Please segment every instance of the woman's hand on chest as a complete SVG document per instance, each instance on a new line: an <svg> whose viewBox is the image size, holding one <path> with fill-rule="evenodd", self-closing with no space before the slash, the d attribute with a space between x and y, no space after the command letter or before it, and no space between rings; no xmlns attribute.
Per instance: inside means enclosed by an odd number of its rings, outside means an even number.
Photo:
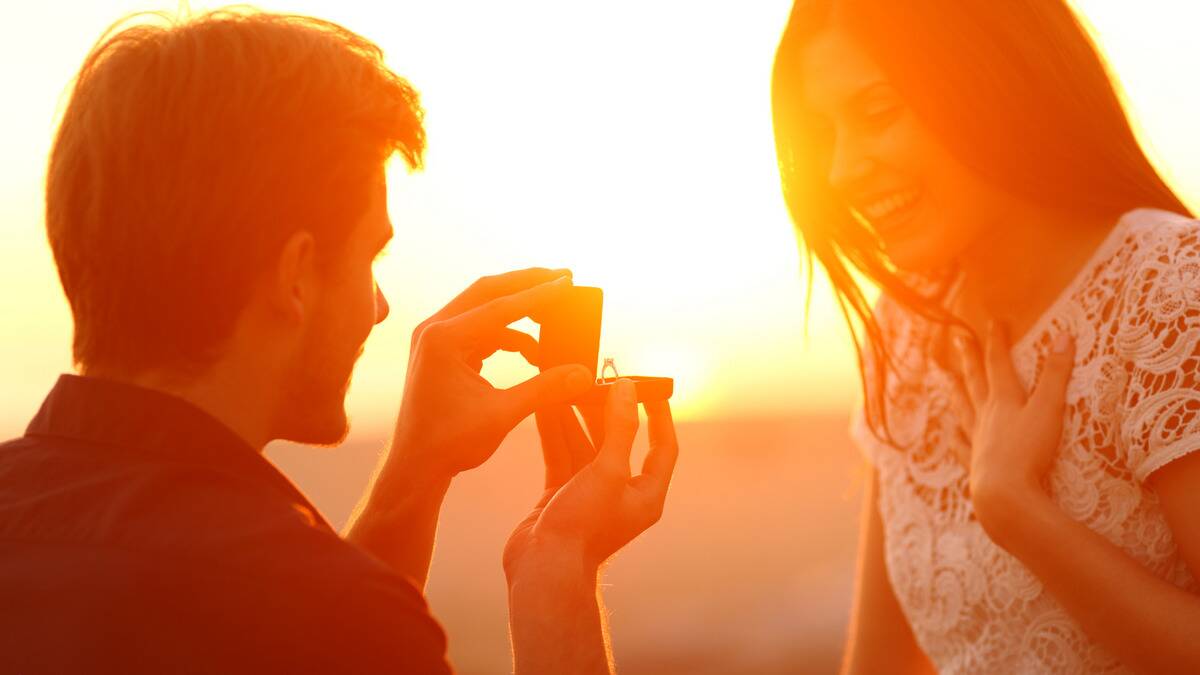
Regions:
<svg viewBox="0 0 1200 675"><path fill-rule="evenodd" d="M1049 498L1043 482L1056 456L1062 432L1066 390L1074 363L1074 346L1071 337L1066 333L1055 336L1033 391L1027 394L1013 367L1009 337L1002 326L993 323L988 330L985 344L981 350L961 339L955 345L961 364L963 384L972 410L963 421L971 441L960 458L968 469L970 497L977 517L989 536L1001 546L1029 509L1045 506Z"/></svg>

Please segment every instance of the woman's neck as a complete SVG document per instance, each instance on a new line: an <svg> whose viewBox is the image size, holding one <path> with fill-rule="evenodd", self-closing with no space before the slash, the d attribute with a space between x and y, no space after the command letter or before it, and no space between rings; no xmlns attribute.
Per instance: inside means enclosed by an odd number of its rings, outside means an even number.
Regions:
<svg viewBox="0 0 1200 675"><path fill-rule="evenodd" d="M1076 277L1108 235L1115 223L1110 218L1081 217L1032 206L1013 210L1013 215L975 242L962 258L962 277L949 308L982 336L990 320L997 320L1006 323L1014 342L1024 335Z"/></svg>

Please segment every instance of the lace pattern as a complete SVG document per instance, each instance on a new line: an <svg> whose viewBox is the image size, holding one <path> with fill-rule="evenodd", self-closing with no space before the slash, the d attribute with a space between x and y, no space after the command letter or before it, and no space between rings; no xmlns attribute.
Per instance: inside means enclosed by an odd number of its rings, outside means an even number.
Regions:
<svg viewBox="0 0 1200 675"><path fill-rule="evenodd" d="M1156 575L1183 588L1200 592L1200 586L1182 561L1155 496L1143 483L1152 472L1200 446L1200 222L1160 211L1140 210L1126 214L1073 282L1013 350L1014 366L1027 390L1035 383L1054 334L1065 329L1075 336L1077 348L1059 454L1049 476L1051 496L1067 514L1113 542ZM932 326L883 298L877 311L885 337L897 362L898 373L888 378L887 407L894 447L874 437L860 409L851 433L878 472L880 513L884 524L886 565L893 589L919 643L942 673L1124 673L1126 669L1099 645L1095 644L1021 563L990 541L975 518L967 491L967 474L955 454L965 442L956 412L962 406L952 377L927 356Z"/></svg>

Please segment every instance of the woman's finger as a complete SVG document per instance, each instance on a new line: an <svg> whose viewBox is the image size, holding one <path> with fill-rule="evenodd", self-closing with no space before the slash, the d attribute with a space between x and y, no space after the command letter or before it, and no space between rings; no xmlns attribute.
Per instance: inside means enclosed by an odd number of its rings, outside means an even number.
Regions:
<svg viewBox="0 0 1200 675"><path fill-rule="evenodd" d="M976 406L967 392L965 384L962 378L955 378L954 383L955 390L951 402L952 410L959 422L956 436L953 440L955 453L963 466L969 467L971 440L976 424Z"/></svg>
<svg viewBox="0 0 1200 675"><path fill-rule="evenodd" d="M963 336L957 336L954 341L955 349L958 355L961 375L959 383L972 408L977 409L981 407L988 397L988 384L977 341Z"/></svg>
<svg viewBox="0 0 1200 675"><path fill-rule="evenodd" d="M1011 347L1007 327L997 321L993 321L990 326L986 349L986 360L987 382L989 400L998 398L1022 405L1025 401L1025 395L1018 379L1011 360Z"/></svg>
<svg viewBox="0 0 1200 675"><path fill-rule="evenodd" d="M1046 356L1038 382L1030 398L1030 404L1045 412L1060 416L1065 405L1065 398L1074 365L1074 341L1068 333L1060 333L1053 338L1050 353Z"/></svg>

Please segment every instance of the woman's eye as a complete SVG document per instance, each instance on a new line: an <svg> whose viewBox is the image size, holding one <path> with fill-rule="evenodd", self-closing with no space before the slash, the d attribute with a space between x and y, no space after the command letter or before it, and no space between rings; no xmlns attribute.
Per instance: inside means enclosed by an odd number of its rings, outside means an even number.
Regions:
<svg viewBox="0 0 1200 675"><path fill-rule="evenodd" d="M886 126L896 119L900 111L900 106L894 105L883 105L870 108L865 110L861 117L861 121L864 127L875 129L880 129Z"/></svg>

